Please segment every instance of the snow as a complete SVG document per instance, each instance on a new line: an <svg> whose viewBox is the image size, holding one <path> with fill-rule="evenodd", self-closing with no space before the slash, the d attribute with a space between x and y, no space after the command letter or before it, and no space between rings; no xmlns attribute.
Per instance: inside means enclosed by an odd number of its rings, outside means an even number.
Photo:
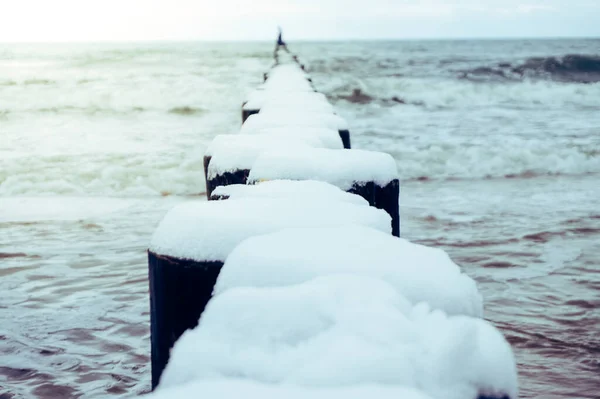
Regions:
<svg viewBox="0 0 600 399"><path fill-rule="evenodd" d="M285 126L269 128L253 129L242 126L240 133L245 136L250 135L272 135L292 137L316 136L321 141L323 148L336 149L343 149L343 144L337 130L327 128L306 126L305 127Z"/></svg>
<svg viewBox="0 0 600 399"><path fill-rule="evenodd" d="M322 146L323 144L319 137L314 137L317 135L304 135L297 138L293 137L291 139L278 137L278 135L274 132L264 131L252 135L230 134L216 135L205 151L205 156L212 156L217 152L226 151L231 147L235 145L252 147L259 146L267 147L272 143L273 146L278 146L284 144L288 141L294 141L296 144L301 141L312 147Z"/></svg>
<svg viewBox="0 0 600 399"><path fill-rule="evenodd" d="M355 182L374 182L383 187L391 181L398 178L397 166L394 160L389 154L379 152L351 149L353 150L336 150L317 148L291 151L265 151L257 158L251 170L248 180L249 184L257 181L285 179L296 180L314 180L323 181L335 185L344 190L350 189Z"/></svg>
<svg viewBox="0 0 600 399"><path fill-rule="evenodd" d="M243 240L254 235L269 233L288 227L320 227L347 226L355 224L368 226L391 234L391 220L387 212L374 208L345 202L308 200L296 201L289 199L249 198L232 201L193 201L176 206L164 217L155 231L151 241L150 250L155 253L182 259L190 259L200 261L224 261L229 253Z"/></svg>
<svg viewBox="0 0 600 399"><path fill-rule="evenodd" d="M306 74L295 65L279 65L272 69L261 89L252 94L243 108L262 110L245 121L239 136L216 139L207 150L213 170L251 169L249 184L218 187L213 194L231 196L227 201L193 201L177 206L166 215L155 232L149 249L157 254L200 261L225 261L214 292L197 328L185 332L174 347L158 388L149 399L215 397L219 398L354 399L373 397L381 399L475 399L479 396L518 399L517 366L510 346L498 330L482 319L482 299L475 284L442 250L422 246L391 236L391 220L386 212L366 205L365 199L343 192L356 183L374 182L382 187L398 177L395 161L387 154L356 150L342 150L338 130L347 130L347 123L332 112L331 105L313 93Z"/></svg>
<svg viewBox="0 0 600 399"><path fill-rule="evenodd" d="M302 82L309 83L309 75L299 67L293 64L283 64L275 67L270 70L267 75L267 79L264 85L271 87L284 87Z"/></svg>
<svg viewBox="0 0 600 399"><path fill-rule="evenodd" d="M482 298L474 281L462 272L443 250L420 245L362 226L347 227L288 229L270 234L252 237L239 244L228 257L215 286L215 294L237 287L263 287L286 286L302 283L319 276L341 273L349 273L380 278L390 284L413 304L427 302L433 309L440 309L451 315L459 314L481 317L483 312Z"/></svg>
<svg viewBox="0 0 600 399"><path fill-rule="evenodd" d="M263 85L264 89L268 91L274 92L279 91L281 92L286 91L307 91L314 90L312 86L308 80L301 76L296 76L291 74L287 76L280 75L274 76L269 77L267 81Z"/></svg>
<svg viewBox="0 0 600 399"><path fill-rule="evenodd" d="M333 107L327 103L322 103L311 101L300 101L296 102L292 101L286 101L270 100L265 102L260 109L260 112L263 116L268 115L272 115L287 114L295 117L310 118L312 119L316 117L320 118L323 115L332 115L338 119L338 129L343 130L340 126L340 124L344 124L347 130L347 123L335 114Z"/></svg>
<svg viewBox="0 0 600 399"><path fill-rule="evenodd" d="M283 107L301 107L304 109L309 109L333 112L333 108L322 93L307 91L285 91L287 92L262 90L257 92L253 92L248 98L247 102L244 104L243 109L250 110L260 109L264 107L272 107L276 106Z"/></svg>
<svg viewBox="0 0 600 399"><path fill-rule="evenodd" d="M208 171L208 178L211 179L220 174L242 169L250 169L257 158L261 153L267 150L279 151L281 150L308 149L312 147L322 147L323 145L319 137L315 135L292 136L285 136L269 134L258 134L254 135L225 135L217 136L208 148L205 155L211 155Z"/></svg>
<svg viewBox="0 0 600 399"><path fill-rule="evenodd" d="M261 384L273 384L282 388L296 386L318 389L328 388L336 389L378 385L393 388L421 391L425 397L444 399L476 398L478 393L507 394L517 399L516 368L511 348L500 333L488 323L480 319L463 316L448 316L438 310L433 311L425 304L413 306L389 284L379 279L362 276L337 274L317 278L295 286L263 288L234 288L215 296L209 303L196 329L187 331L174 346L171 359L163 374L159 390L196 381L212 381L230 378L246 379Z"/></svg>
<svg viewBox="0 0 600 399"><path fill-rule="evenodd" d="M344 119L337 115L329 113L320 113L316 112L310 113L300 113L294 112L291 108L286 111L270 112L261 113L263 110L257 114L252 115L247 118L242 127L248 129L256 129L278 127L289 127L293 126L300 127L305 127L309 126L316 127L323 127L336 130L348 130L348 124Z"/></svg>
<svg viewBox="0 0 600 399"><path fill-rule="evenodd" d="M218 196L226 196L230 199L251 198L291 198L301 201L308 199L316 199L326 201L334 201L347 202L359 205L368 205L368 202L360 196L348 193L334 186L327 183L315 181L308 181L275 180L273 181L268 181L254 185L236 185L220 186L215 189L212 194Z"/></svg>
<svg viewBox="0 0 600 399"><path fill-rule="evenodd" d="M301 91L306 92L314 92L314 89L310 83L310 82L305 79L296 78L292 78L285 80L282 78L278 79L270 79L263 83L259 88L268 92L273 93L278 92L282 93L289 92L297 92Z"/></svg>
<svg viewBox="0 0 600 399"><path fill-rule="evenodd" d="M399 387L379 386L378 385L334 388L328 387L324 388L306 387L294 385L278 385L259 383L241 379L230 378L226 379L196 381L188 384L164 389L159 389L146 397L150 399L197 399L201 397L231 399L238 398L259 399L363 399L370 396L380 399L433 399L429 396L425 395L417 390Z"/></svg>
<svg viewBox="0 0 600 399"><path fill-rule="evenodd" d="M283 74L287 75L289 74L296 75L300 75L308 77L308 73L302 70L297 64L293 63L281 63L274 66L268 73L269 78L270 78L279 74Z"/></svg>

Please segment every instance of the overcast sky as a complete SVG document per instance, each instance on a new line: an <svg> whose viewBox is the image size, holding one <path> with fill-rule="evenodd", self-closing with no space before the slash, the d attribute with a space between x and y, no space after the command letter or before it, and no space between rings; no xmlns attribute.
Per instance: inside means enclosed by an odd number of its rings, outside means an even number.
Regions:
<svg viewBox="0 0 600 399"><path fill-rule="evenodd" d="M273 40L278 23L283 27L285 40L339 39L493 37L556 37L575 36L600 37L600 0L381 0L107 0L0 0L0 42L25 41L122 41L143 40Z"/></svg>

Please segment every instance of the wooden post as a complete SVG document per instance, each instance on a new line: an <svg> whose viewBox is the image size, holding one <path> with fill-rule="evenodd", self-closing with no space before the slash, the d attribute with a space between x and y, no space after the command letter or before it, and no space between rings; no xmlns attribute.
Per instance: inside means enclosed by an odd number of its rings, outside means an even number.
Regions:
<svg viewBox="0 0 600 399"><path fill-rule="evenodd" d="M150 301L151 335L151 362L152 390L158 385L162 373L168 362L171 349L177 340L185 331L196 327L200 317L212 295L213 288L224 262L186 260L161 255L148 251L149 269Z"/></svg>
<svg viewBox="0 0 600 399"><path fill-rule="evenodd" d="M399 196L400 186L399 179L394 179L385 186L383 187L376 185L375 188L375 205L377 208L385 210L392 218L392 234L397 237L400 237L400 225L399 202Z"/></svg>
<svg viewBox="0 0 600 399"><path fill-rule="evenodd" d="M212 179L207 180L207 199L211 200L211 195L215 188L219 186L223 186L235 184L246 184L250 169L240 169L233 172L226 172L219 174L215 175Z"/></svg>
<svg viewBox="0 0 600 399"><path fill-rule="evenodd" d="M351 149L351 143L350 134L349 130L338 130L340 138L342 141L344 149Z"/></svg>

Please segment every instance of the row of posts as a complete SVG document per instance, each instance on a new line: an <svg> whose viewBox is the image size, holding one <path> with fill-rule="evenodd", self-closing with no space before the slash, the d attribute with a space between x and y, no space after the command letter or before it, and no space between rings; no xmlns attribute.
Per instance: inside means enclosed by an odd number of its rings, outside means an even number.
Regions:
<svg viewBox="0 0 600 399"><path fill-rule="evenodd" d="M399 194L399 183L395 161L388 154L351 149L350 131L345 120L335 113L326 98L315 90L310 78L294 57L289 63L281 60L264 76L264 83L242 105L242 126L238 134L216 136L203 159L207 202L198 205L208 211L187 219L183 215L180 226L170 227L175 230L160 232L161 236L169 236L149 249L149 271L151 314L151 338L152 390L158 385L162 373L168 363L171 349L177 340L186 330L195 328L211 296L228 250L194 253L190 248L200 247L215 240L215 245L221 245L233 235L239 235L240 240L256 231L264 233L276 228L285 228L287 223L280 217L273 227L253 226L250 232L235 231L236 225L221 219L220 206L212 202L228 201L230 194L221 188L259 185L266 181L319 181L363 198L372 208L386 211L390 234L400 237ZM216 239L220 234L225 237L221 243ZM254 212L250 206L241 211ZM348 219L356 213L350 209ZM193 219L193 226L184 225ZM180 241L183 249L177 248Z"/></svg>

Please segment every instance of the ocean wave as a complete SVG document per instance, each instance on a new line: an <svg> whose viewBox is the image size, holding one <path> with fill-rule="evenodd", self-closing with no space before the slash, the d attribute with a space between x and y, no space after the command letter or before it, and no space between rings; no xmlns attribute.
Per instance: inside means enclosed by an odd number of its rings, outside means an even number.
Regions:
<svg viewBox="0 0 600 399"><path fill-rule="evenodd" d="M494 82L474 82L466 80L456 80L442 79L436 80L421 78L393 78L385 77L351 81L333 78L324 92L331 100L348 102L358 104L375 104L379 106L413 105L433 109L471 109L495 107L518 109L559 109L570 108L595 110L600 108L600 83L586 85L549 81L524 81L518 84L498 84Z"/></svg>
<svg viewBox="0 0 600 399"><path fill-rule="evenodd" d="M116 108L106 108L90 106L86 107L70 106L61 106L34 108L18 109L0 109L0 117L6 117L10 114L30 113L31 114L81 114L90 116L99 115L114 116L135 114L145 112L165 113L174 115L185 116L194 116L205 114L206 110L202 108L189 106L175 107L166 110L162 109L148 108L136 106L118 109Z"/></svg>
<svg viewBox="0 0 600 399"><path fill-rule="evenodd" d="M51 85L56 83L56 81L47 79L26 79L28 80L24 80L23 83L25 85Z"/></svg>
<svg viewBox="0 0 600 399"><path fill-rule="evenodd" d="M59 155L53 156L24 156L0 160L0 196L18 196L69 195L80 196L97 195L133 197L144 196L197 195L205 192L203 168L203 159L200 155L186 157L179 154L170 157L166 155L124 154Z"/></svg>
<svg viewBox="0 0 600 399"><path fill-rule="evenodd" d="M482 66L460 71L459 79L465 79L475 81L519 81L525 79L547 79L561 82L578 83L589 83L600 82L600 56L575 54L571 54L560 57L536 57L528 58L525 62L518 64L514 64L510 62L501 62L491 66Z"/></svg>
<svg viewBox="0 0 600 399"><path fill-rule="evenodd" d="M333 100L343 100L350 103L357 104L368 104L375 103L381 105L397 105L399 104L404 105L408 104L418 106L424 106L425 104L421 101L409 101L403 98L397 96L393 96L390 98L386 98L376 97L365 92L359 88L353 88L351 94L342 93L330 96Z"/></svg>
<svg viewBox="0 0 600 399"><path fill-rule="evenodd" d="M563 175L580 176L591 174L600 174L600 155L589 155L586 145L568 145L567 141L556 139L551 140L529 139L522 139L514 137L502 137L478 144L473 143L469 138L440 139L438 144L432 136L429 144L413 141L386 139L379 144L375 141L369 145L370 149L388 152L396 159L400 177L404 180L420 180L491 179L498 178L521 179Z"/></svg>
<svg viewBox="0 0 600 399"><path fill-rule="evenodd" d="M187 116L201 114L206 112L204 109L200 108L196 108L188 106L185 106L181 107L176 107L169 109L168 113Z"/></svg>
<svg viewBox="0 0 600 399"><path fill-rule="evenodd" d="M186 154L179 151L163 153L81 154L46 156L32 155L11 157L0 160L0 196L41 195L77 195L136 196L199 195L205 191L202 150ZM563 146L559 143L536 141L506 141L483 146L468 146L461 142L422 146L401 142L381 144L372 143L358 148L386 151L395 157L401 181L425 181L469 179L512 178L534 178L551 175L577 175L600 174L600 156L588 156L583 148ZM365 137L370 137L367 131Z"/></svg>
<svg viewBox="0 0 600 399"><path fill-rule="evenodd" d="M133 107L126 109L117 109L94 107L63 106L62 106L51 107L31 108L13 110L9 109L0 110L0 115L18 114L22 113L39 114L54 114L73 113L89 115L121 115L139 112L148 111L141 107Z"/></svg>
<svg viewBox="0 0 600 399"><path fill-rule="evenodd" d="M91 83L100 81L102 79L93 79L87 78L85 79L80 79L76 81L77 85L83 85Z"/></svg>
<svg viewBox="0 0 600 399"><path fill-rule="evenodd" d="M92 67L100 65L121 64L126 64L130 62L142 59L147 59L151 60L163 56L168 56L170 52L168 48L160 48L128 47L128 45L123 45L127 48L109 50L105 49L101 49L98 51L85 51L72 58L72 65L79 67Z"/></svg>
<svg viewBox="0 0 600 399"><path fill-rule="evenodd" d="M21 85L26 86L36 86L43 85L43 86L56 84L57 82L55 80L45 79L27 79L20 82L13 80L8 80L0 81L0 86L17 86Z"/></svg>

